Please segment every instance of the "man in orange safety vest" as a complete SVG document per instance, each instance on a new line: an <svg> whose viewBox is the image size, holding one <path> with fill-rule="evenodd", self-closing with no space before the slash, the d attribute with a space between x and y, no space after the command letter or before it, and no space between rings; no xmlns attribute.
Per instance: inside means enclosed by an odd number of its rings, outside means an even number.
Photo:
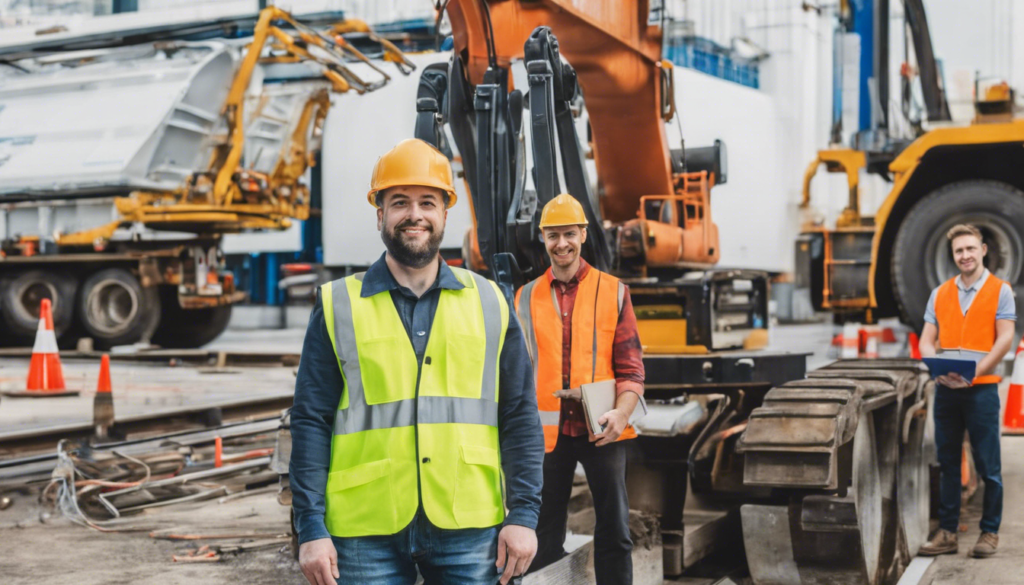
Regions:
<svg viewBox="0 0 1024 585"><path fill-rule="evenodd" d="M631 542L628 525L629 511L625 480L627 445L624 440L637 436L628 422L643 393L644 370L637 326L627 287L619 280L590 266L579 254L587 236L587 220L581 204L569 194L561 194L544 205L540 225L552 268L518 291L515 304L533 361L538 403L545 442L544 478L540 518L537 531L539 551L531 569L541 568L564 555L568 505L577 464L582 463L593 497L596 517L594 558L597 583L622 585L632 583ZM615 407L599 417L603 429L588 429L580 399L581 384L615 380Z"/></svg>

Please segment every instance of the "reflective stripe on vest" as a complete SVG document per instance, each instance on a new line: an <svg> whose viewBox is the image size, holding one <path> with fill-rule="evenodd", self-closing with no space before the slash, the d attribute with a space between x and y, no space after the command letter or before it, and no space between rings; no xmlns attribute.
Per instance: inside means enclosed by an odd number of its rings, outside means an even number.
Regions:
<svg viewBox="0 0 1024 585"><path fill-rule="evenodd" d="M516 296L516 308L531 355L537 387L538 406L542 425L544 429L546 452L554 450L560 428L561 401L551 395L562 387L563 322L556 293L547 273L523 286ZM625 294L625 285L616 278L592 268L579 284L572 315L573 339L574 344L571 350L570 386L575 388L584 383L614 379L614 371L612 366L614 335ZM636 437L633 427L627 427L619 440Z"/></svg>
<svg viewBox="0 0 1024 585"><path fill-rule="evenodd" d="M984 353L991 351L996 339L996 331L995 324L1000 294L1003 282L990 273L986 281L976 293L966 314L961 309L958 289L955 277L942 284L936 294L935 309L939 332L939 347L944 350L966 350ZM993 383L998 383L1003 378L995 375L976 376L973 385Z"/></svg>
<svg viewBox="0 0 1024 585"><path fill-rule="evenodd" d="M494 526L504 519L497 433L498 411L498 361L508 325L508 308L494 284L473 272L452 268L465 289L442 289L421 367L389 293L361 297L362 274L322 285L325 320L346 386L335 418L330 473L327 489L326 526L335 537L394 534L411 522L420 501L433 525L448 529Z"/></svg>

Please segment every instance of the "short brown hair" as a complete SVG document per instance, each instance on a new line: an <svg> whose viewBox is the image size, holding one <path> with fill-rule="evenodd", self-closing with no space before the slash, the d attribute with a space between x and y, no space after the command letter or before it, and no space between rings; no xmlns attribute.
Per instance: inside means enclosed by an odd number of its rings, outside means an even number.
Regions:
<svg viewBox="0 0 1024 585"><path fill-rule="evenodd" d="M977 237L979 242L983 242L982 235L978 228L971 224L958 224L949 229L946 235L947 239L951 242L958 237L969 235Z"/></svg>

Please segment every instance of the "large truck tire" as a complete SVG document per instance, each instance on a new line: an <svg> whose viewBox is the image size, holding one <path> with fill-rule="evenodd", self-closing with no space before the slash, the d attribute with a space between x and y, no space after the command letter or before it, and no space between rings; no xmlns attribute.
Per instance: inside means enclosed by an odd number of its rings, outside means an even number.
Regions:
<svg viewBox="0 0 1024 585"><path fill-rule="evenodd" d="M39 322L41 300L45 298L51 301L55 332L58 337L72 324L74 313L74 301L78 282L71 276L59 271L32 270L0 281L0 316L3 322L3 332L0 336L0 345L32 345Z"/></svg>
<svg viewBox="0 0 1024 585"><path fill-rule="evenodd" d="M152 339L154 344L167 348L198 348L214 340L228 327L233 307L229 305L198 309L185 309L181 307L174 287L161 287L161 298L164 308L163 317Z"/></svg>
<svg viewBox="0 0 1024 585"><path fill-rule="evenodd" d="M895 297L904 320L919 331L923 328L926 305L932 289L959 273L953 259L945 233L956 224L969 223L978 227L988 248L984 264L993 274L1010 284L1018 294L1024 293L1024 192L1004 183L978 180L952 183L930 193L913 206L899 228L892 253L891 274ZM1024 326L1024 320L1018 320L1018 334Z"/></svg>
<svg viewBox="0 0 1024 585"><path fill-rule="evenodd" d="M159 294L155 287L144 287L132 273L122 268L108 268L92 274L83 282L78 304L78 319L89 336L93 338L95 347L105 349L115 346L132 344L150 339L161 318L161 304Z"/></svg>

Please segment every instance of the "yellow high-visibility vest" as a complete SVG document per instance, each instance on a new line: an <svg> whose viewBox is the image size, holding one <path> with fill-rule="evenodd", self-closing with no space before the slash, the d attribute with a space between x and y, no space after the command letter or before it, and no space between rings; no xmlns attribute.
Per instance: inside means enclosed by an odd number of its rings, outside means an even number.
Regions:
<svg viewBox="0 0 1024 585"><path fill-rule="evenodd" d="M334 424L329 478L326 487L326 526L332 535L342 537L395 534L413 520L420 501L429 521L443 529L492 527L505 520L498 429L498 362L509 320L508 305L495 284L474 273L453 267L456 278L466 287L460 290L442 289L421 368L405 329L388 291L362 298L362 273L322 285L321 294L326 325L346 384Z"/></svg>

